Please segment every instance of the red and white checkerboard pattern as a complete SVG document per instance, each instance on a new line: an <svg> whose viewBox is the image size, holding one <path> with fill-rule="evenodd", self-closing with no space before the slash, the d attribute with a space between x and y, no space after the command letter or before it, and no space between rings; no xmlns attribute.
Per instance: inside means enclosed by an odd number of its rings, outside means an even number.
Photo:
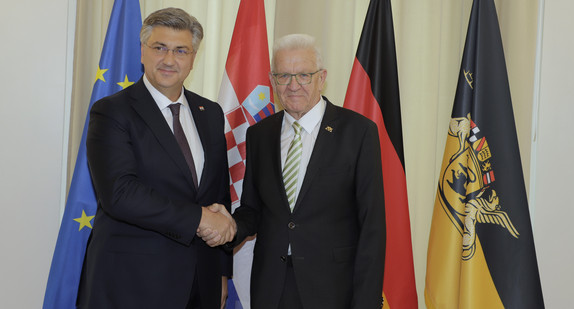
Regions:
<svg viewBox="0 0 574 309"><path fill-rule="evenodd" d="M246 151L246 131L250 124L254 124L257 118L261 119L273 111L272 104L269 112L254 118L250 113L259 112L261 98L257 102L257 107L253 109L251 105L244 106L250 95L257 87L266 86L269 93L271 88L268 76L269 70L269 55L264 4L264 0L252 0L248 1L241 1L229 50L228 58L222 80L218 101L222 108L225 115L225 129L230 177L231 207L233 211L239 207L245 169ZM231 292L227 308L232 307L250 309L250 279L254 245L255 241L252 237L244 242L239 250L234 252L233 265L233 279L229 281L229 290L237 292L238 299L233 300Z"/></svg>
<svg viewBox="0 0 574 309"><path fill-rule="evenodd" d="M242 185L245 168L246 151L245 144L245 139L246 131L249 126L243 110L240 106L238 106L225 114L226 120L226 125L225 132L227 143L227 147L231 185L230 187L232 204L234 206L239 202L239 198L241 195Z"/></svg>

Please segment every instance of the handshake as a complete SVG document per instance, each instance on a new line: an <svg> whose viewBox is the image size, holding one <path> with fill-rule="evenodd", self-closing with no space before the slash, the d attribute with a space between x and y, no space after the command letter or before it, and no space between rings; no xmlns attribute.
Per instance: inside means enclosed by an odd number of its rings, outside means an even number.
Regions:
<svg viewBox="0 0 574 309"><path fill-rule="evenodd" d="M215 203L206 207L202 207L202 215L200 223L196 233L197 236L202 238L209 246L213 247L222 245L233 240L237 231L237 226L233 218L224 205Z"/></svg>

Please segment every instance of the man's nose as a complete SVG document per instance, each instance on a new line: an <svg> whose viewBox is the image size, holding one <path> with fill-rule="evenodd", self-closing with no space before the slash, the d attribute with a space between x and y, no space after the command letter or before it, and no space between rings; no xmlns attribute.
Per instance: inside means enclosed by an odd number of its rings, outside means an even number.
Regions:
<svg viewBox="0 0 574 309"><path fill-rule="evenodd" d="M163 62L167 64L171 64L174 63L175 59L175 57L174 50L168 50L166 54L165 54L163 58Z"/></svg>
<svg viewBox="0 0 574 309"><path fill-rule="evenodd" d="M291 90L295 90L299 88L300 88L301 85L298 83L295 75L292 75L290 81L287 85L287 87Z"/></svg>

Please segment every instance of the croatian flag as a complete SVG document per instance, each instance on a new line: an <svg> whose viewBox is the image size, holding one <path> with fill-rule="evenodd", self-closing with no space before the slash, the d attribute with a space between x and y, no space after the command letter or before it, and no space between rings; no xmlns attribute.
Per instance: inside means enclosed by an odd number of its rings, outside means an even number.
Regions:
<svg viewBox="0 0 574 309"><path fill-rule="evenodd" d="M246 131L249 126L274 113L274 108L270 81L268 75L270 67L264 4L263 0L242 0L240 4L223 77L218 100L224 111L226 120L226 125L225 129L227 144L229 167L231 183L230 187L233 211L239 206L245 167L245 139ZM253 253L254 238L242 244L234 254L234 270L233 279L229 281L229 296L226 308L238 309L243 308L250 308L249 286Z"/></svg>

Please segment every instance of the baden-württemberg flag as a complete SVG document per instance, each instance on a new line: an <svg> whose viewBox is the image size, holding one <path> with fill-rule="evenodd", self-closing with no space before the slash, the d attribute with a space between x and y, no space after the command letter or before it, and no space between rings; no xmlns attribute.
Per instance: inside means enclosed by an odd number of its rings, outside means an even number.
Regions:
<svg viewBox="0 0 574 309"><path fill-rule="evenodd" d="M268 75L270 67L264 4L264 0L242 0L239 7L219 95L218 101L225 113L226 123L225 131L227 144L230 176L231 182L230 187L233 210L239 206L245 167L245 147L246 131L249 126L274 113L274 107L270 81ZM250 239L243 243L234 254L233 280L229 280L229 296L226 309L250 309L250 279L253 254L254 240Z"/></svg>
<svg viewBox="0 0 574 309"><path fill-rule="evenodd" d="M527 200L516 133L508 80L496 10L493 0L474 0L466 40L462 62L439 181L428 248L425 299L427 308L544 308Z"/></svg>
<svg viewBox="0 0 574 309"><path fill-rule="evenodd" d="M97 203L87 163L85 142L89 118L87 115L78 152L77 159L65 209L61 224L48 280L44 301L43 308L48 309L71 309L75 307L77 293L87 240L92 228L92 220L96 214ZM110 95L131 85L141 77L143 71L140 60L139 32L142 24L139 4L139 0L116 0L113 7L90 101L90 108L95 101Z"/></svg>

